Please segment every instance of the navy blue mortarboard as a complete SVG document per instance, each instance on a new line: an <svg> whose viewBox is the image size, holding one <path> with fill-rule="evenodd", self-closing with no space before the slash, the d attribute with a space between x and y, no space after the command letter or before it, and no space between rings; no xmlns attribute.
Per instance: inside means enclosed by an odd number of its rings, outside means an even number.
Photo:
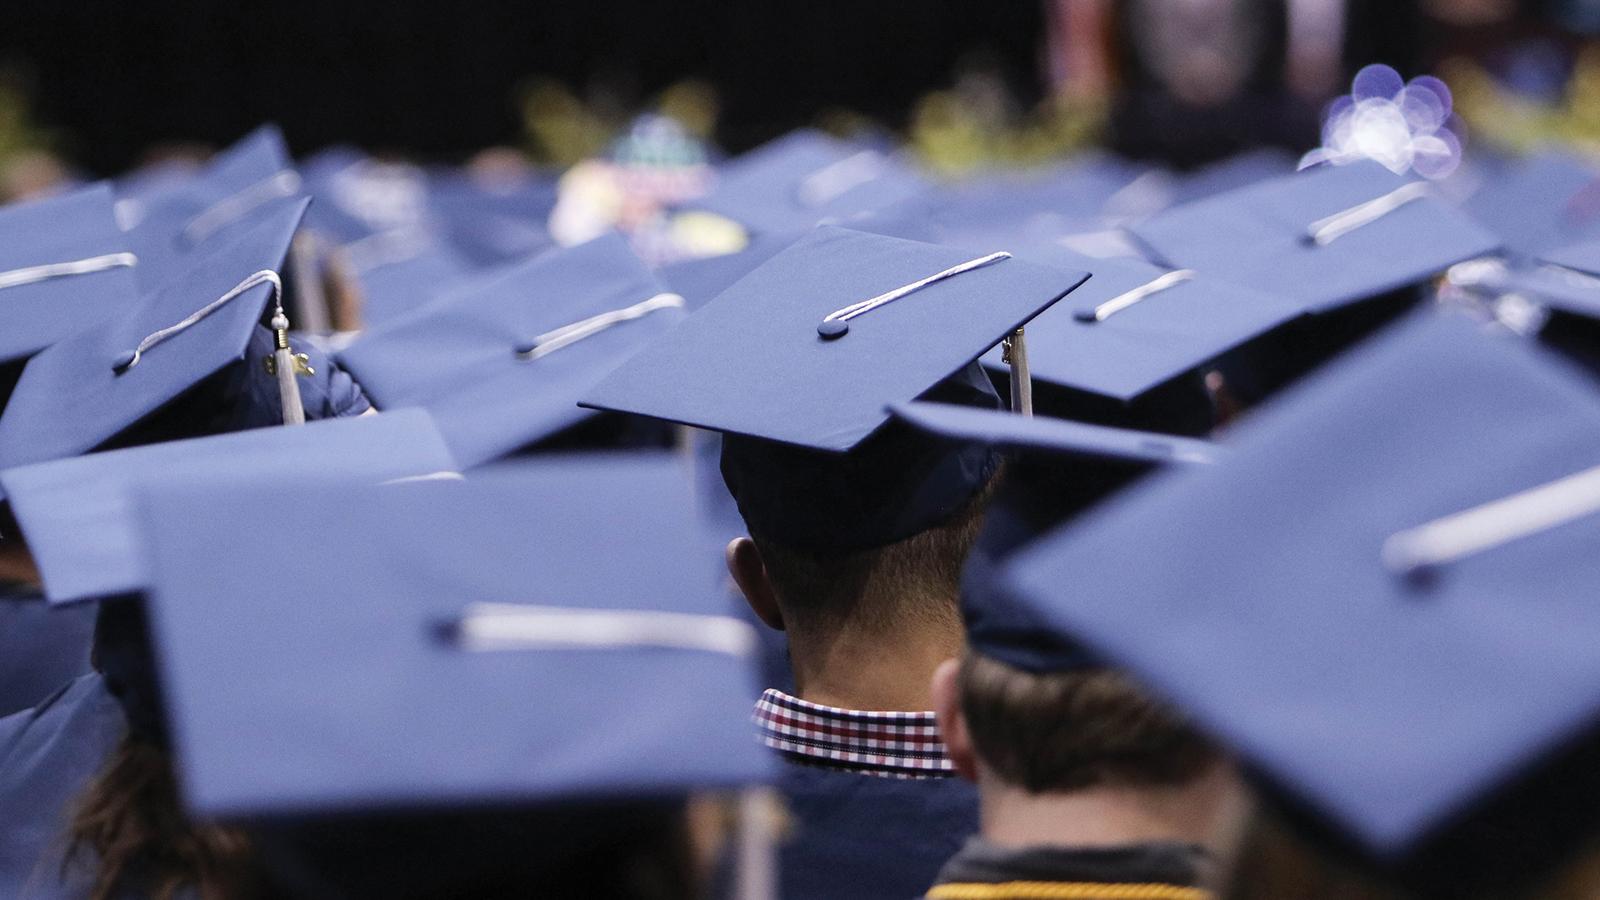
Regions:
<svg viewBox="0 0 1600 900"><path fill-rule="evenodd" d="M303 427L271 428L116 450L0 471L0 482L40 572L46 598L55 604L137 592L147 584L129 497L141 480L179 476L201 478L231 473L268 482L374 482L455 470L455 464L428 415L419 409L309 423ZM296 546L279 544L283 552L296 552Z"/></svg>
<svg viewBox="0 0 1600 900"><path fill-rule="evenodd" d="M281 266L308 201L279 201L252 214L252 226L228 239L205 244L180 275L147 294L125 312L51 346L29 361L0 420L0 469L88 452L112 440L246 355L247 347L276 291L276 270ZM264 371L244 373L245 377L272 377Z"/></svg>
<svg viewBox="0 0 1600 900"><path fill-rule="evenodd" d="M816 131L799 130L719 165L714 189L691 205L735 220L754 232L787 232L900 203L930 189L928 183L901 159L877 149L833 138Z"/></svg>
<svg viewBox="0 0 1600 900"><path fill-rule="evenodd" d="M1431 186L1394 174L1375 162L1363 161L1348 165L1321 167L1270 180L1174 208L1131 228L1162 263L1189 268L1296 303L1306 312L1326 312L1419 283L1458 262L1493 252L1500 244L1494 236L1436 197Z"/></svg>
<svg viewBox="0 0 1600 900"><path fill-rule="evenodd" d="M494 179L458 170L430 171L427 178L429 207L435 212L450 243L463 258L477 266L499 265L519 261L551 247L553 243L545 224L555 204L557 191L554 179L529 174L511 179Z"/></svg>
<svg viewBox="0 0 1600 900"><path fill-rule="evenodd" d="M1066 671L1095 663L1072 637L1048 626L1033 607L999 588L999 563L1046 531L1094 506L1152 469L1170 465L1207 465L1222 457L1222 449L1208 441L1050 418L924 402L892 405L894 416L919 430L950 440L975 442L1006 448L1009 458L1004 482L986 517L984 529L963 573L961 605L969 646L980 653L1030 672Z"/></svg>
<svg viewBox="0 0 1600 900"><path fill-rule="evenodd" d="M103 183L54 197L0 208L0 364L22 360L69 335L132 307L139 291L132 268L137 262L115 221L112 190Z"/></svg>
<svg viewBox="0 0 1600 900"><path fill-rule="evenodd" d="M1579 240L1600 236L1600 171L1572 155L1548 150L1497 168L1462 204L1467 213L1499 237L1508 252L1518 259L1528 259Z"/></svg>
<svg viewBox="0 0 1600 900"><path fill-rule="evenodd" d="M540 462L472 473L465 479L330 490L177 482L149 488L143 507L152 560L151 625L184 804L207 818L303 817L335 812L438 811L684 795L691 790L735 787L767 779L773 761L747 734L754 634L747 623L728 617L694 512L683 460L665 454L541 458ZM295 511L306 541L296 554L266 541L239 541L273 507Z"/></svg>
<svg viewBox="0 0 1600 900"><path fill-rule="evenodd" d="M1481 802L1594 724L1600 704L1600 660L1591 652L1600 617L1592 600L1600 569L1591 538L1600 448L1600 403L1587 380L1536 346L1453 315L1426 314L1404 322L1350 353L1259 412L1231 435L1229 456L1215 465L1157 477L1018 554L1006 579L1010 590L1054 628L1077 637L1185 710L1294 799L1370 853L1393 862L1448 832ZM1574 779L1536 821L1565 822L1594 808ZM1517 857L1534 844L1518 835L1517 853L1485 852L1476 859ZM1466 872L1474 856L1454 860Z"/></svg>
<svg viewBox="0 0 1600 900"><path fill-rule="evenodd" d="M369 333L346 349L340 357L380 408L420 405L429 408L462 465L472 466L509 454L594 416L576 405L579 396L645 343L660 335L682 316L683 299L667 292L619 236L611 235L574 247L553 251L516 267L499 270L385 328Z"/></svg>
<svg viewBox="0 0 1600 900"><path fill-rule="evenodd" d="M1092 271L1093 277L1069 299L1042 313L1027 329L1028 366L1034 380L1127 404L1241 346L1299 315L1299 306L1287 298L1238 286L1194 270L1169 270L1136 259L1098 259L1082 256L1057 245L1030 245L1018 255L1069 269ZM993 371L1007 368L999 352L991 352L983 361Z"/></svg>
<svg viewBox="0 0 1600 900"><path fill-rule="evenodd" d="M142 291L149 291L163 284L191 265L190 255L199 245L214 239L230 237L236 229L248 228L254 216L264 205L300 195L302 182L293 165L282 136L275 126L262 126L216 156L198 172L174 186L143 198L137 212L128 214L137 222L128 229L127 239L140 262L136 272Z"/></svg>
<svg viewBox="0 0 1600 900"><path fill-rule="evenodd" d="M787 233L776 232L754 235L742 249L732 253L677 261L660 267L656 272L662 281L684 298L688 309L693 310L699 308L780 251L804 235L804 231Z"/></svg>
<svg viewBox="0 0 1600 900"><path fill-rule="evenodd" d="M824 226L773 257L619 368L581 400L583 406L642 415L724 432L722 472L751 530L758 535L801 548L847 550L884 545L935 525L958 510L993 475L993 461L987 453L946 447L886 425L888 404L916 399L936 388L951 400L999 406L991 384L970 363L1079 284L1087 276L1031 264L1001 252L975 257L967 251Z"/></svg>

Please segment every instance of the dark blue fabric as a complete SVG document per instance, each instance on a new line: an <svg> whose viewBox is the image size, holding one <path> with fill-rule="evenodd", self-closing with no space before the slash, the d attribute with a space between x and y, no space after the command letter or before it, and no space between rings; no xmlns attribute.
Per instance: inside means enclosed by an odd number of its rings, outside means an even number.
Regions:
<svg viewBox="0 0 1600 900"><path fill-rule="evenodd" d="M39 591L0 585L0 717L30 708L73 679L89 672L89 649L93 633L94 607L57 608L47 605Z"/></svg>
<svg viewBox="0 0 1600 900"><path fill-rule="evenodd" d="M960 778L894 779L786 763L778 784L793 817L793 833L780 855L781 896L787 900L879 900L920 896L935 880L942 865L978 830L978 807L976 786Z"/></svg>
<svg viewBox="0 0 1600 900"><path fill-rule="evenodd" d="M37 707L0 720L0 897L34 900L81 900L88 892L82 869L76 867L63 878L64 831L73 801L114 750L126 730L122 710L97 675L86 675L70 683Z"/></svg>
<svg viewBox="0 0 1600 900"><path fill-rule="evenodd" d="M751 533L791 548L821 552L853 552L887 545L946 522L962 510L992 480L1000 465L1000 455L986 443L949 439L922 432L893 421L846 453L830 453L733 434L724 435L721 470L727 487ZM929 393L934 399L995 409L1001 401L975 363Z"/></svg>

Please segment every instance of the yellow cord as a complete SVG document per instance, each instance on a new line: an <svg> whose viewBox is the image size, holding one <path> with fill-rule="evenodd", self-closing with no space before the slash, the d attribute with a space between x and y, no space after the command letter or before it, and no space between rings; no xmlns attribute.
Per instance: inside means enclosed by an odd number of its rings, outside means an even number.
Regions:
<svg viewBox="0 0 1600 900"><path fill-rule="evenodd" d="M947 883L934 886L927 893L928 900L1213 900L1213 893L1205 889L1155 883L1113 883L1015 881L1000 883Z"/></svg>

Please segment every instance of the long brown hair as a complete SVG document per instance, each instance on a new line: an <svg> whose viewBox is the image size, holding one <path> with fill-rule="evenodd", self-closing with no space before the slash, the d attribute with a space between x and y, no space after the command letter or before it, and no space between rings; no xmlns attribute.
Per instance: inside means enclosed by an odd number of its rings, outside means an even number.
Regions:
<svg viewBox="0 0 1600 900"><path fill-rule="evenodd" d="M241 900L259 897L258 883L249 843L241 831L192 821L182 812L169 753L156 743L130 732L84 791L72 813L64 866L94 865L90 900L111 900L123 892L134 889L153 900L174 900L183 889L194 890L202 900Z"/></svg>

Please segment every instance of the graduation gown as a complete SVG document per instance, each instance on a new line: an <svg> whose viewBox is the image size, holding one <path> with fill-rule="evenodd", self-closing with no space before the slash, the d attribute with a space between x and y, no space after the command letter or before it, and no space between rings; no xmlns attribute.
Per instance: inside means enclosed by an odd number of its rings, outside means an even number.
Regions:
<svg viewBox="0 0 1600 900"><path fill-rule="evenodd" d="M73 802L110 756L127 729L122 709L97 673L75 679L36 707L0 720L0 897L34 900L75 900L87 895L90 867L86 865L63 872L67 824Z"/></svg>
<svg viewBox="0 0 1600 900"><path fill-rule="evenodd" d="M793 816L793 833L780 852L781 897L790 900L878 900L919 896L932 884L941 866L979 826L976 786L958 777L902 779L876 776L838 769L785 762L779 784Z"/></svg>
<svg viewBox="0 0 1600 900"><path fill-rule="evenodd" d="M1175 842L1158 842L1099 848L1082 848L1043 846L1018 849L1000 848L975 836L940 870L936 884L926 895L931 900L981 895L990 900L1042 900L1066 896L1088 896L1098 893L1137 900L1208 900L1216 895L1206 885L1216 882L1216 862L1203 848Z"/></svg>
<svg viewBox="0 0 1600 900"><path fill-rule="evenodd" d="M90 672L89 654L96 613L92 604L52 608L37 590L29 587L0 584L0 718L31 708L74 679Z"/></svg>

